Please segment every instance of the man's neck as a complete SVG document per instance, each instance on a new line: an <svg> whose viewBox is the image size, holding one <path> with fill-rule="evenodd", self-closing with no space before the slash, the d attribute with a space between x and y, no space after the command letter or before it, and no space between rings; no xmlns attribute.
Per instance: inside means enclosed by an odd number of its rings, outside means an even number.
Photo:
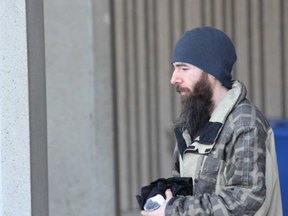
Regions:
<svg viewBox="0 0 288 216"><path fill-rule="evenodd" d="M213 94L212 99L214 105L212 110L211 111L211 115L215 109L220 101L227 95L228 89L225 87L221 85L217 85L213 90Z"/></svg>

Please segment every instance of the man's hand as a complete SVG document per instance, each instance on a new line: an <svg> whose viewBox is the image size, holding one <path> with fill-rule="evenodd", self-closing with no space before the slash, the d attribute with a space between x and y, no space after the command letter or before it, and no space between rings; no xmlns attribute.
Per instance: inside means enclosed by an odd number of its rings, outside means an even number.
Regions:
<svg viewBox="0 0 288 216"><path fill-rule="evenodd" d="M161 205L161 207L156 210L152 211L141 211L141 215L144 216L165 216L165 211L166 205L170 199L171 199L173 195L171 190L169 189L168 188L165 192L166 198L165 202Z"/></svg>

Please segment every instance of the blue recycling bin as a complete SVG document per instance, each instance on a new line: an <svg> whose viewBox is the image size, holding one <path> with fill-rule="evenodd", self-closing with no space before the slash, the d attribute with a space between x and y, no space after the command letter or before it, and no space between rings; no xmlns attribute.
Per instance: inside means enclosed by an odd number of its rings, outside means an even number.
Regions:
<svg viewBox="0 0 288 216"><path fill-rule="evenodd" d="M270 124L273 129L275 138L275 144L277 157L278 167L280 182L282 201L283 211L283 215L286 216L288 215L288 172L287 168L288 164L288 119L276 119L272 120L269 120Z"/></svg>

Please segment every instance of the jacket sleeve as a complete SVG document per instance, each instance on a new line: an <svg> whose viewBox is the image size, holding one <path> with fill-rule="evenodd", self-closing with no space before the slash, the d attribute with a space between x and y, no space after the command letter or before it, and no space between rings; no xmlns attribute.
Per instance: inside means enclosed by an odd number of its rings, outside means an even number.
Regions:
<svg viewBox="0 0 288 216"><path fill-rule="evenodd" d="M235 215L239 216L244 215L254 215L262 205L266 197L265 173L266 155L266 145L265 141L268 134L258 128L253 126L242 126L235 131L230 141L226 146L226 156L224 174L225 183L219 192L210 194L206 193L198 196L184 196L172 197L170 201L167 204L165 212L165 216L174 216L207 215Z"/></svg>

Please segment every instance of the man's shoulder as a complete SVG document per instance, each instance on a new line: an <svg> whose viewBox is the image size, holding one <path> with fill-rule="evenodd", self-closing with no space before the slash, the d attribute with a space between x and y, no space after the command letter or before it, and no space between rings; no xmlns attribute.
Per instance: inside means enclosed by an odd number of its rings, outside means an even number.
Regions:
<svg viewBox="0 0 288 216"><path fill-rule="evenodd" d="M229 115L225 124L233 125L234 128L239 128L244 126L251 127L255 127L264 131L267 131L270 127L269 123L266 118L258 108L252 103L247 99L246 98L240 102L232 111Z"/></svg>

